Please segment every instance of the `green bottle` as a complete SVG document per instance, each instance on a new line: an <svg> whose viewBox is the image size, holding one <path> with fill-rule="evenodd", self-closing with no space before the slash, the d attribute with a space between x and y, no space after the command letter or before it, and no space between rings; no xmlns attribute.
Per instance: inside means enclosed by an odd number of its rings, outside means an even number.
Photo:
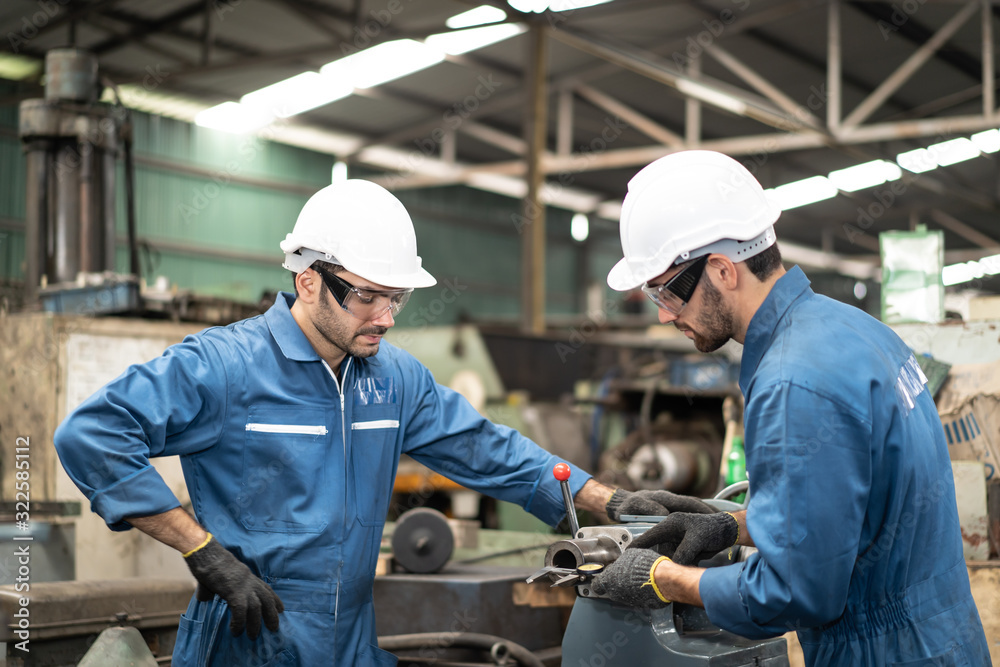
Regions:
<svg viewBox="0 0 1000 667"><path fill-rule="evenodd" d="M733 438L731 449L727 459L725 482L727 486L747 479L743 436L736 435ZM730 499L734 502L741 503L744 501L746 494L742 493Z"/></svg>

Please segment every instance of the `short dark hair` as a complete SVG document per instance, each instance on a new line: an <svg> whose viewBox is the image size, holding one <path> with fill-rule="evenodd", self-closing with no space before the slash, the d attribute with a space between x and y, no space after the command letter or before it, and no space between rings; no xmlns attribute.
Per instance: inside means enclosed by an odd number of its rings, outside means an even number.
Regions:
<svg viewBox="0 0 1000 667"><path fill-rule="evenodd" d="M758 280L762 282L772 275L776 270L782 266L782 260L777 241L768 248L760 253L749 258L745 262L748 268Z"/></svg>
<svg viewBox="0 0 1000 667"><path fill-rule="evenodd" d="M316 261L308 268L318 269L322 269L335 275L342 273L346 270L342 265L321 261ZM296 296L298 296L297 285L297 274L293 274L293 286ZM321 281L321 296L328 289L326 285L325 281Z"/></svg>

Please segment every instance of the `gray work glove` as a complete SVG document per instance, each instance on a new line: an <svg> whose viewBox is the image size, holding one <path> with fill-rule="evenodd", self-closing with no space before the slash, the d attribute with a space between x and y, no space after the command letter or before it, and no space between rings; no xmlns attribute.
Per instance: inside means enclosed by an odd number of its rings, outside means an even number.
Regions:
<svg viewBox="0 0 1000 667"><path fill-rule="evenodd" d="M659 592L653 580L653 569L663 557L658 553L649 549L640 549L628 548L619 558L609 565L600 573L594 576L591 582L591 588L594 593L606 596L613 601L629 606L646 609L664 608L668 603Z"/></svg>
<svg viewBox="0 0 1000 667"><path fill-rule="evenodd" d="M231 611L230 631L234 637L240 635L245 628L249 639L256 640L261 630L261 621L271 632L277 632L279 627L279 615L284 609L282 601L269 586L210 535L206 544L185 556L186 563L198 582L197 597L199 601L210 601L216 594L227 602Z"/></svg>
<svg viewBox="0 0 1000 667"><path fill-rule="evenodd" d="M673 512L702 513L709 514L717 511L700 500L689 496L679 495L663 490L646 490L631 492L621 489L616 489L606 505L606 512L609 518L614 521L619 521L621 515L665 516Z"/></svg>
<svg viewBox="0 0 1000 667"><path fill-rule="evenodd" d="M629 548L649 549L654 548L678 564L690 565L706 559L736 544L739 536L738 522L730 512L720 512L707 515L677 512L669 515L659 523L634 539Z"/></svg>

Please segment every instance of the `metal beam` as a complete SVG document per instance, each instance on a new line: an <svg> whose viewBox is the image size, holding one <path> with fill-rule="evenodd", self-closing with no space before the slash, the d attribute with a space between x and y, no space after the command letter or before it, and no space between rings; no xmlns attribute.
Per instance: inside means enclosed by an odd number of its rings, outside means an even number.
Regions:
<svg viewBox="0 0 1000 667"><path fill-rule="evenodd" d="M588 85L580 85L575 89L578 94L603 110L620 118L637 130L651 138L665 145L676 147L683 146L684 142L682 137L629 106L611 97Z"/></svg>
<svg viewBox="0 0 1000 667"><path fill-rule="evenodd" d="M983 248L991 248L1000 245L999 241L985 234L945 212L938 209L932 209L929 214L932 219L938 224L948 230Z"/></svg>
<svg viewBox="0 0 1000 667"><path fill-rule="evenodd" d="M176 26L190 18L204 11L205 4L204 0L195 0L190 3L181 7L165 16L152 21L145 21L138 17L129 15L132 22L140 23L129 33L128 37L114 37L103 41L89 48L91 52L100 55L110 52L123 46L131 41L135 41L150 34L165 31ZM121 19L121 14L117 12L113 14L107 13L109 17Z"/></svg>
<svg viewBox="0 0 1000 667"><path fill-rule="evenodd" d="M545 173L541 163L546 148L547 106L546 72L547 68L547 31L544 25L536 24L531 29L529 66L530 70L530 101L525 110L525 125L529 151L527 163L528 192L524 201L521 231L522 235L521 322L522 329L527 333L542 334L545 330L545 209L541 196Z"/></svg>
<svg viewBox="0 0 1000 667"><path fill-rule="evenodd" d="M556 153L560 155L568 155L572 153L573 130L573 92L567 89L559 92L558 96Z"/></svg>
<svg viewBox="0 0 1000 667"><path fill-rule="evenodd" d="M552 31L552 36L567 45L673 88L686 97L695 97L716 108L787 131L812 130L805 123L772 107L770 102L756 97L740 89L706 77L695 80L660 62L654 54L641 51L629 45L617 44L575 31L564 29Z"/></svg>
<svg viewBox="0 0 1000 667"><path fill-rule="evenodd" d="M187 54L155 44L148 36L135 38L127 31L121 29L114 25L106 17L95 13L81 20L87 23L120 38L133 40L141 47L153 53L170 58L186 65L193 65L194 63ZM144 77L147 72L143 72Z"/></svg>
<svg viewBox="0 0 1000 667"><path fill-rule="evenodd" d="M931 58L934 54L976 11L979 1L975 0L967 4L914 53L873 92L854 109L843 121L843 128L855 128L870 116L921 67Z"/></svg>
<svg viewBox="0 0 1000 667"><path fill-rule="evenodd" d="M203 66L209 64L215 36L215 23L212 16L216 0L204 0L203 30L202 35L201 57L200 61Z"/></svg>
<svg viewBox="0 0 1000 667"><path fill-rule="evenodd" d="M811 6L809 2L802 0L793 0L746 17L741 17L727 28L726 35L730 37L746 32L752 32L756 27L785 18ZM570 90L574 87L618 72L620 68L612 63L602 62L597 65L588 65L561 75L549 82L550 89L562 91ZM392 143L404 143L417 138L440 125L440 114L431 117L369 141L363 147ZM519 88L509 93L497 95L490 99L488 109L485 104L472 113L470 117L505 111L524 103L524 92ZM667 55L683 45L689 33L682 31L663 36L663 42L649 52L661 56ZM501 0L486 3L500 8L516 18L531 17L517 12Z"/></svg>
<svg viewBox="0 0 1000 667"><path fill-rule="evenodd" d="M702 116L701 103L696 99L689 97L685 101L685 143L690 148L694 148L700 146L702 131ZM700 57L692 59L688 64L687 73L692 79L697 80L701 76L702 61Z"/></svg>
<svg viewBox="0 0 1000 667"><path fill-rule="evenodd" d="M996 123L980 116L957 117L899 122L865 126L854 129L843 129L837 138L838 145L865 144L890 140L940 136L946 134L991 129ZM641 166L679 149L660 145L650 145L621 149L607 150L599 154L546 155L542 167L549 174L564 172L570 173ZM801 134L772 133L706 140L702 141L699 147L736 156L763 152L768 154L826 146L829 140L819 133ZM441 185L463 182L473 173L489 173L523 177L525 170L524 161L514 161L484 164L469 168L452 177L434 178L404 178L394 181L394 187L401 189L432 184ZM979 196L977 206L983 207L988 198Z"/></svg>
<svg viewBox="0 0 1000 667"><path fill-rule="evenodd" d="M840 127L842 108L842 62L841 39L841 0L831 0L828 9L827 80L827 125L830 130L836 131Z"/></svg>
<svg viewBox="0 0 1000 667"><path fill-rule="evenodd" d="M983 109L984 116L990 118L996 113L994 49L993 36L993 26L990 0L982 0L982 87Z"/></svg>
<svg viewBox="0 0 1000 667"><path fill-rule="evenodd" d="M741 79L793 117L815 128L823 127L823 123L804 107L793 100L772 83L717 44L714 43L705 48L705 52Z"/></svg>
<svg viewBox="0 0 1000 667"><path fill-rule="evenodd" d="M307 21L309 25L322 31L334 39L339 43L346 41L347 37L339 30L327 24L324 14L311 5L295 0L277 0L282 4Z"/></svg>
<svg viewBox="0 0 1000 667"><path fill-rule="evenodd" d="M479 122L469 121L459 126L458 130L467 135L516 155L522 156L528 154L528 146L524 139L506 133Z"/></svg>
<svg viewBox="0 0 1000 667"><path fill-rule="evenodd" d="M900 4L894 7L889 3L854 2L850 5L857 11L864 13L892 31L896 35L918 46L930 40L934 34L932 30L920 22L921 15L904 10L900 11ZM934 54L935 58L951 66L963 74L975 80L979 78L981 73L981 64L973 57L961 49L961 42L948 43ZM906 16L905 20L900 21L900 13ZM969 0L955 0L965 2Z"/></svg>
<svg viewBox="0 0 1000 667"><path fill-rule="evenodd" d="M94 0L88 4L77 4L72 7L67 7L60 13L38 28L32 39L36 38L66 24L87 18L91 14L120 2L122 0ZM11 51L17 48L15 40L5 40L3 50Z"/></svg>

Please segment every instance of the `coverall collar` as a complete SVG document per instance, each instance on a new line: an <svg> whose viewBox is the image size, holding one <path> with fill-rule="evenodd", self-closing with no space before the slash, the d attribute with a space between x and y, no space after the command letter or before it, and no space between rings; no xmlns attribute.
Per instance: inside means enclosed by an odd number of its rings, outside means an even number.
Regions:
<svg viewBox="0 0 1000 667"><path fill-rule="evenodd" d="M741 363L739 383L742 393L746 395L748 385L755 372L780 321L793 302L809 289L810 281L797 265L776 281L762 304L751 319L745 340Z"/></svg>
<svg viewBox="0 0 1000 667"><path fill-rule="evenodd" d="M285 292L279 292L273 306L267 310L264 316L272 336L287 359L295 361L320 361L321 359L312 346L291 314L290 309L295 300L295 295Z"/></svg>
<svg viewBox="0 0 1000 667"><path fill-rule="evenodd" d="M295 295L285 292L279 292L274 304L265 312L264 316L272 336L287 359L294 361L322 361L320 357L304 334L292 315L290 309L295 300ZM378 366L380 365L376 355L359 361Z"/></svg>

